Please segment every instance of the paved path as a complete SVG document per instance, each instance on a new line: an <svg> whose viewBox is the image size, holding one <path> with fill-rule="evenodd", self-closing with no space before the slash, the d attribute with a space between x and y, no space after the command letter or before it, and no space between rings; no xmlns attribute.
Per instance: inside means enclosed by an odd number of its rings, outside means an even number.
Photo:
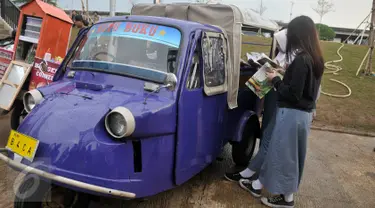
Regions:
<svg viewBox="0 0 375 208"><path fill-rule="evenodd" d="M296 208L350 208L354 207L369 208L375 207L375 152L373 152L375 145L375 138L368 138L342 134L338 134L325 132L313 131L309 141L309 148L304 179L296 200L297 204ZM223 180L222 175L232 164L227 150L225 154L224 161L214 163L204 171L185 184L177 188L150 198L146 201L132 201L124 202L113 200L107 200L101 203L100 207L147 207L174 208L178 207L189 208L227 208L231 207L236 208L252 208L263 207L258 200L254 200L249 194L245 192L237 185ZM0 163L0 178L7 178L0 181L0 188L0 207L12 207L12 203L13 197L11 193L12 187L17 174L9 169L2 163ZM4 145L9 131L9 122L7 118L0 119L0 138L5 140L0 140L0 144Z"/></svg>

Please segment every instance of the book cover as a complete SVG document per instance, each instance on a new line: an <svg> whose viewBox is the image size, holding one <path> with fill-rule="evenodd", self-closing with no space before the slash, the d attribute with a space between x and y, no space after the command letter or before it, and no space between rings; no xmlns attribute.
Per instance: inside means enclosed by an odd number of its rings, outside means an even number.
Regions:
<svg viewBox="0 0 375 208"><path fill-rule="evenodd" d="M272 84L267 80L266 72L268 72L271 70L275 70L270 63L266 62L250 79L246 82L246 86L248 87L261 99L273 88ZM282 79L282 75L278 73L278 77L279 75Z"/></svg>

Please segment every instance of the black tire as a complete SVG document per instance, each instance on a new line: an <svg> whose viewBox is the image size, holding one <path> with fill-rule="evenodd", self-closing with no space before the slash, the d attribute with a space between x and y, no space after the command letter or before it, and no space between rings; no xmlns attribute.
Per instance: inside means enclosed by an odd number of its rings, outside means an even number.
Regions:
<svg viewBox="0 0 375 208"><path fill-rule="evenodd" d="M48 191L50 187L51 186L47 183L41 180L38 176L30 174L30 175L25 176L25 177L21 183L21 184L16 192L16 194L14 202L14 208L38 208L42 207L42 202L45 195Z"/></svg>
<svg viewBox="0 0 375 208"><path fill-rule="evenodd" d="M233 143L232 146L232 158L234 163L238 166L243 167L247 167L253 155L255 149L257 136L256 138L257 133L257 129L255 124L251 122L249 122L246 127L242 136L242 138L240 142Z"/></svg>
<svg viewBox="0 0 375 208"><path fill-rule="evenodd" d="M56 189L60 188L51 184L43 180L41 180L39 176L32 174L28 174L30 175L26 175L21 184L16 192L14 203L14 208L41 208L44 202L49 199L47 197L50 191ZM77 200L77 193L66 189L61 188L65 192L63 192L64 207L75 207L74 205ZM55 192L50 192L53 193ZM51 196L52 197L55 195Z"/></svg>
<svg viewBox="0 0 375 208"><path fill-rule="evenodd" d="M16 100L13 105L13 110L11 116L11 127L13 130L17 130L20 124L20 120L21 116L24 117L26 117L27 113L24 110L24 106L22 101L18 100Z"/></svg>

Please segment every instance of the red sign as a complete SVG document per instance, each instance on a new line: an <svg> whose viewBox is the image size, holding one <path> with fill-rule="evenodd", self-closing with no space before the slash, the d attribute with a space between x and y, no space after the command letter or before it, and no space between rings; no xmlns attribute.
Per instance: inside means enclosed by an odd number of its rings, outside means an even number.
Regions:
<svg viewBox="0 0 375 208"><path fill-rule="evenodd" d="M5 50L4 48L0 48L0 80L1 80L5 73L8 67L12 60L13 55L13 51Z"/></svg>
<svg viewBox="0 0 375 208"><path fill-rule="evenodd" d="M53 78L59 66L59 64L51 62L45 62L41 59L39 58L35 58L34 64L33 68L31 72L31 77L30 81L29 90L31 90L50 84L53 80Z"/></svg>

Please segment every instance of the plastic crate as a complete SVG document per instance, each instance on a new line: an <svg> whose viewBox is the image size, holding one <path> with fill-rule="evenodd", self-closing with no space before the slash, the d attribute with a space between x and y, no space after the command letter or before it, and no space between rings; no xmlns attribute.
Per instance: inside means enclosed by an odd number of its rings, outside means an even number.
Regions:
<svg viewBox="0 0 375 208"><path fill-rule="evenodd" d="M40 26L42 23L42 19L39 18L27 17L27 24L30 25L36 25Z"/></svg>
<svg viewBox="0 0 375 208"><path fill-rule="evenodd" d="M25 36L27 37L36 38L34 39L39 39L40 35L40 33L39 32L35 32L30 30L25 30Z"/></svg>

